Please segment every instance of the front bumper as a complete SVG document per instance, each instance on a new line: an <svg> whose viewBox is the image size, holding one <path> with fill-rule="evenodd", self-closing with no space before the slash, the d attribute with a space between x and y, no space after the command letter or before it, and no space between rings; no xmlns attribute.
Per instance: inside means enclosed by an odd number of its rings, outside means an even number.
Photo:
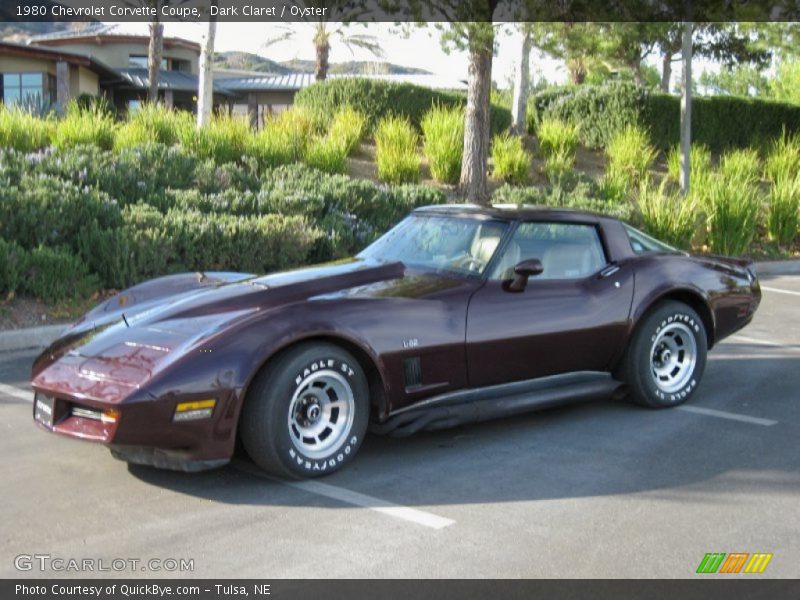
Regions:
<svg viewBox="0 0 800 600"><path fill-rule="evenodd" d="M171 394L163 398L150 398L105 402L34 387L35 395L32 417L39 427L56 434L106 444L116 458L134 463L181 471L196 471L220 466L228 462L233 454L239 405L237 390L220 391L210 394L177 397ZM208 407L211 399L215 400L212 409L196 410L197 405ZM185 418L194 409L195 418ZM46 401L45 411L40 403Z"/></svg>

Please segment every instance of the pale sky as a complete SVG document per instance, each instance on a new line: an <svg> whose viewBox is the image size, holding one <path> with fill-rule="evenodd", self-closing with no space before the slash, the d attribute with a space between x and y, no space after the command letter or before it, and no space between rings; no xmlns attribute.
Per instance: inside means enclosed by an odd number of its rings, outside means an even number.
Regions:
<svg viewBox="0 0 800 600"><path fill-rule="evenodd" d="M384 60L400 65L425 69L433 73L452 76L462 79L467 77L467 53L452 51L449 55L443 51L439 42L439 31L432 25L422 28L411 27L407 35L392 23L373 23L368 25L353 25L348 29L354 33L367 33L378 38L385 53ZM291 59L315 60L315 56L311 27L304 23L278 24L259 22L219 22L217 26L215 51L244 51L254 53L279 62ZM501 88L510 87L515 70L521 37L512 23L498 28L497 36L498 48L493 64L493 79ZM563 83L567 80L567 73L560 61L533 54L531 61L531 75L535 82L544 77L550 82ZM207 28L206 23L165 23L165 35L185 38L200 42ZM334 39L331 46L331 63L353 60L376 60L368 51L355 48L353 54L342 44ZM288 25L299 33L295 39L265 47L264 42L285 30ZM144 23L120 23L122 30L146 34L148 26ZM702 72L711 67L706 61L697 61L694 70L695 80L699 79ZM680 63L673 63L673 78L679 77ZM648 62L657 65L652 57Z"/></svg>

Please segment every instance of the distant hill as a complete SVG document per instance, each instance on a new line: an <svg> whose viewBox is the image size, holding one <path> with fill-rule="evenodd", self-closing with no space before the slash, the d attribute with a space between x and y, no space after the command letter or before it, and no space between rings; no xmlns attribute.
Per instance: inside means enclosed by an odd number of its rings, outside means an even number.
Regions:
<svg viewBox="0 0 800 600"><path fill-rule="evenodd" d="M61 22L20 22L0 21L0 38L6 41L22 43L26 42L28 38L35 35L39 35L63 31L73 28L73 24Z"/></svg>
<svg viewBox="0 0 800 600"><path fill-rule="evenodd" d="M232 52L219 52L215 54L214 67L221 68L252 71L277 74L284 74L292 72L313 73L315 69L315 61L305 60L292 60L279 63L252 53L236 51ZM429 74L427 70L405 67L385 62L361 61L350 61L339 63L331 63L330 68L330 73L365 74Z"/></svg>
<svg viewBox="0 0 800 600"><path fill-rule="evenodd" d="M290 73L289 69L279 63L252 53L235 51L221 52L215 53L214 62L214 67L221 68L261 72L275 74L281 74Z"/></svg>
<svg viewBox="0 0 800 600"><path fill-rule="evenodd" d="M365 74L430 74L428 70L402 66L391 63L379 61L346 61L348 62L330 63L329 73ZM313 73L315 70L315 62L308 60L293 60L279 63L291 71L298 72Z"/></svg>

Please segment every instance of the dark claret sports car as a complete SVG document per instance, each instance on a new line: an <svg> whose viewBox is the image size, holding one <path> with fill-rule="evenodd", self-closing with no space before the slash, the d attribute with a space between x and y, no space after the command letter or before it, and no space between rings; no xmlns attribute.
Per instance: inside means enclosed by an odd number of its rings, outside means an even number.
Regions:
<svg viewBox="0 0 800 600"><path fill-rule="evenodd" d="M224 272L171 275L139 284L103 302L77 322L35 360L32 374L35 422L54 433L105 443L123 461L192 471L225 464L233 455L238 435L251 458L264 469L281 476L302 477L332 473L354 458L367 430L399 436L507 415L566 402L625 395L638 404L655 408L679 406L697 391L710 347L749 323L760 302L760 286L747 262L725 258L688 256L612 218L566 210L456 205L420 208L357 256L347 261L264 276Z"/></svg>

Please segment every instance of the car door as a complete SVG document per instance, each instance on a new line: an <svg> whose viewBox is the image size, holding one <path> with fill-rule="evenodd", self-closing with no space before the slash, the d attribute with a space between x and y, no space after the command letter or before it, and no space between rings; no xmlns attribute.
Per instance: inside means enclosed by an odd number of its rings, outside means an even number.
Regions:
<svg viewBox="0 0 800 600"><path fill-rule="evenodd" d="M622 344L629 316L633 292L633 275L631 266L609 262L597 222L521 222L490 266L486 282L472 297L468 310L466 347L468 376L470 386L483 386L578 371L606 371ZM508 282L513 276L513 266L521 260L540 259L544 268L540 275L531 276L523 292L509 291Z"/></svg>

